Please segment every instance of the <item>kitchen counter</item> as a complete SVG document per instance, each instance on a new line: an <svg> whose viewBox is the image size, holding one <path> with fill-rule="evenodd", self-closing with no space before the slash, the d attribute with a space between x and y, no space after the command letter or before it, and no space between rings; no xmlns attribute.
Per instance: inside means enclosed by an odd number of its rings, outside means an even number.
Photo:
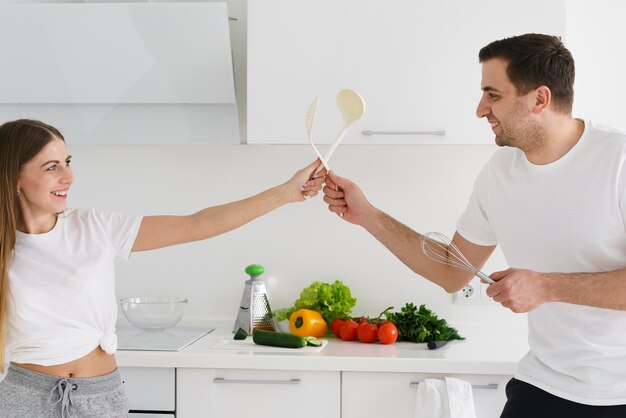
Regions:
<svg viewBox="0 0 626 418"><path fill-rule="evenodd" d="M527 334L523 332L506 332L484 331L462 332L466 339L462 341L452 341L440 348L428 351L426 344L399 342L389 345L384 345L377 343L367 344L356 341L348 342L331 337L323 350L316 353L308 353L295 349L278 352L268 352L253 350L214 349L223 340L232 339L233 334L229 328L216 328L215 330L179 352L151 351L117 351L116 356L119 367L255 369L330 371L409 372L436 373L514 375L518 362L528 351Z"/></svg>

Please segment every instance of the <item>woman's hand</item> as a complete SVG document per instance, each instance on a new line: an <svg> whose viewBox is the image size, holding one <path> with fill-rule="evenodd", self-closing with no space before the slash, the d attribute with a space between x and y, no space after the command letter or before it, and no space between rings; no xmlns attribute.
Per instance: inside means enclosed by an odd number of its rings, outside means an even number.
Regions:
<svg viewBox="0 0 626 418"><path fill-rule="evenodd" d="M284 183L283 186L287 194L287 198L289 202L294 202L301 201L316 196L321 189L326 179L326 172L325 168L316 173L317 170L321 163L320 159L316 159L313 163L302 169L297 171L288 182Z"/></svg>

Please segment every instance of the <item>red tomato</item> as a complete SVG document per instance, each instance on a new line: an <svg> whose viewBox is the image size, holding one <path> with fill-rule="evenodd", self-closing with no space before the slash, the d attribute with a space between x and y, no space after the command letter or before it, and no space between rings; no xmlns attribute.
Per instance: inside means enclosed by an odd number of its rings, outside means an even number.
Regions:
<svg viewBox="0 0 626 418"><path fill-rule="evenodd" d="M375 325L368 323L360 323L357 329L357 335L360 342L366 343L370 343L376 340L378 333L378 329Z"/></svg>
<svg viewBox="0 0 626 418"><path fill-rule="evenodd" d="M373 324L378 328L379 328L386 323L387 323L391 322L387 320L375 319L370 322Z"/></svg>
<svg viewBox="0 0 626 418"><path fill-rule="evenodd" d="M358 322L359 324L368 323L369 319L368 317L364 316L363 316L359 318Z"/></svg>
<svg viewBox="0 0 626 418"><path fill-rule="evenodd" d="M333 320L331 324L331 329L333 333L337 338L341 338L340 335L340 329L343 324L345 321L341 319L337 318Z"/></svg>
<svg viewBox="0 0 626 418"><path fill-rule="evenodd" d="M383 344L392 344L397 340L398 336L398 331L396 327L393 323L386 323L379 328L378 333L378 337L379 341Z"/></svg>
<svg viewBox="0 0 626 418"><path fill-rule="evenodd" d="M355 339L357 335L357 329L359 325L358 323L352 320L346 320L342 325L340 329L340 335L341 339L347 341L351 341Z"/></svg>

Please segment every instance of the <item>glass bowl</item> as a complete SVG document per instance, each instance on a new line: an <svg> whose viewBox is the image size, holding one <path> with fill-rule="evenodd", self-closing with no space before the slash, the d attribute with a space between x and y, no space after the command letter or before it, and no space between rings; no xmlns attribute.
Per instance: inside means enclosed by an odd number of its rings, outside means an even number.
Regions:
<svg viewBox="0 0 626 418"><path fill-rule="evenodd" d="M127 320L134 326L146 330L160 330L172 327L180 321L184 312L184 307L188 302L187 298L169 297L130 297L130 298L121 298L120 303L122 311Z"/></svg>

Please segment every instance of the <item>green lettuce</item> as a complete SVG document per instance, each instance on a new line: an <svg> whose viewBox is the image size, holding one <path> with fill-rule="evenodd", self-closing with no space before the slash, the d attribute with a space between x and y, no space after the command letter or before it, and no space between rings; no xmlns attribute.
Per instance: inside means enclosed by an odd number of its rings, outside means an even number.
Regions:
<svg viewBox="0 0 626 418"><path fill-rule="evenodd" d="M273 312L275 318L279 321L289 319L292 313L300 309L309 309L319 312L327 322L329 326L335 318L346 318L350 317L351 311L357 301L351 294L350 288L338 280L331 284L316 281L304 289L302 291L298 300L296 300L293 307L280 309Z"/></svg>

